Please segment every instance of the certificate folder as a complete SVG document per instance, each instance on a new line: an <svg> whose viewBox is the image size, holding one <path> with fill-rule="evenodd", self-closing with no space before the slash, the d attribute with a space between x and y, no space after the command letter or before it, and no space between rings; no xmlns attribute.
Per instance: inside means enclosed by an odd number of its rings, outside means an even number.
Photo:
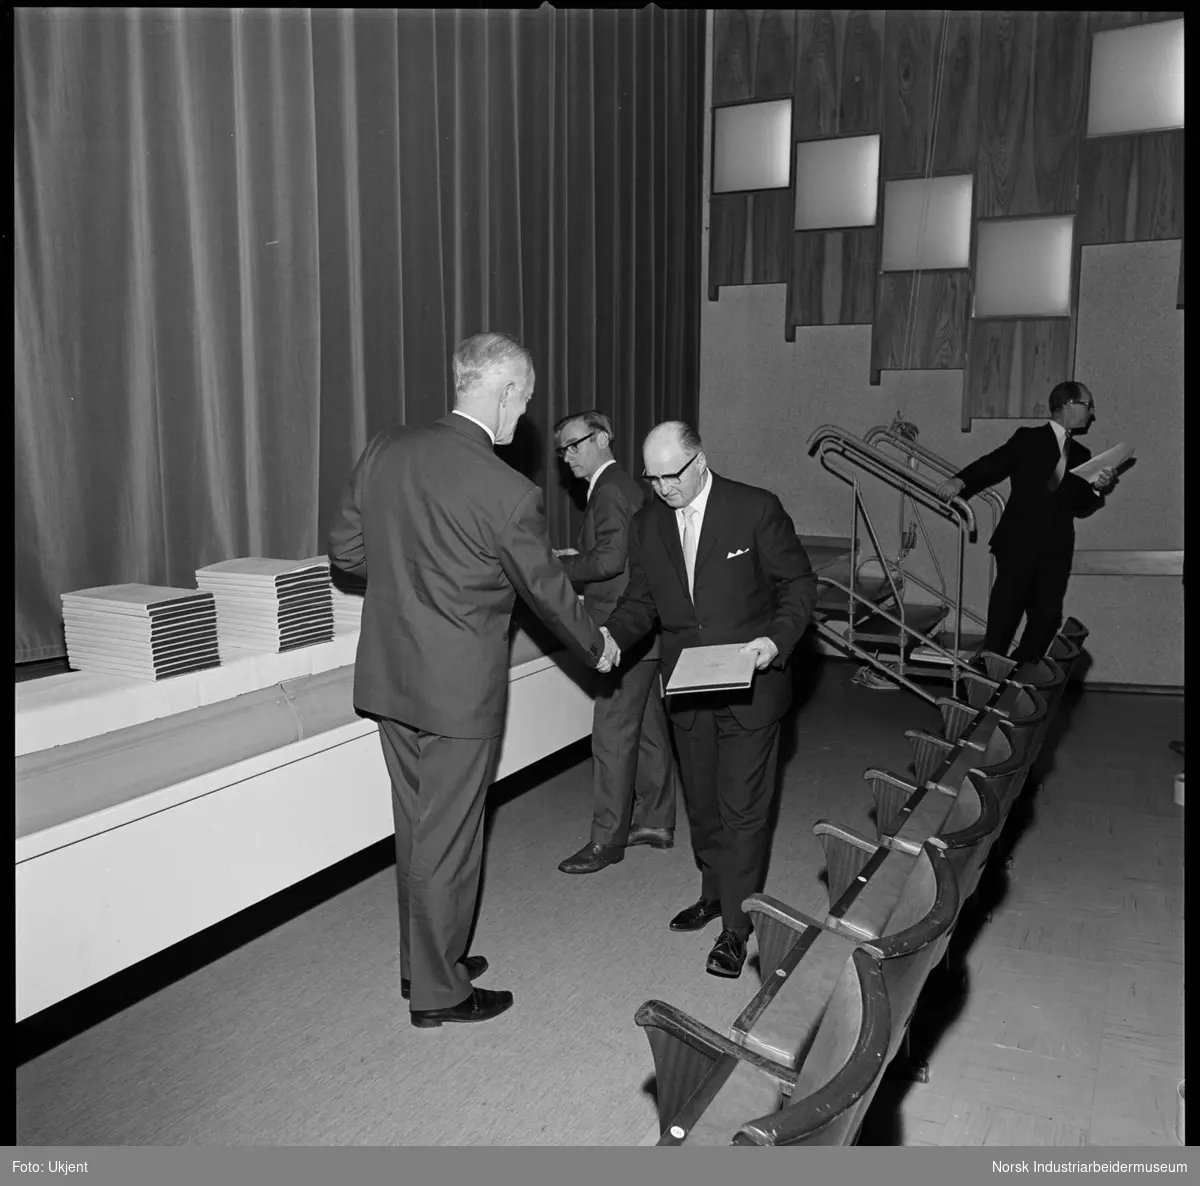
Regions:
<svg viewBox="0 0 1200 1186"><path fill-rule="evenodd" d="M1117 469L1134 455L1133 449L1125 443L1121 443L1071 470L1071 473L1080 477L1084 480L1090 482L1105 468Z"/></svg>
<svg viewBox="0 0 1200 1186"><path fill-rule="evenodd" d="M742 644L732 644L684 648L665 688L665 695L746 689L752 685L754 675L756 655L752 652L742 653Z"/></svg>

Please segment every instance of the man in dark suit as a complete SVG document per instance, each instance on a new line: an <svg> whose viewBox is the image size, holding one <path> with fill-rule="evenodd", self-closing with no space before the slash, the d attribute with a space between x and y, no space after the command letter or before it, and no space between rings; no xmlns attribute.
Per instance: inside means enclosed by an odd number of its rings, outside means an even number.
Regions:
<svg viewBox="0 0 1200 1186"><path fill-rule="evenodd" d="M549 545L540 489L495 456L492 445L509 443L534 389L534 372L528 351L507 335L486 332L466 339L453 354L456 409L432 425L385 429L368 444L352 475L329 539L332 563L367 580L354 682L355 708L377 720L393 790L402 995L410 999L412 1023L419 1027L488 1020L512 1006L512 993L472 988L471 981L486 971L486 959L464 953L477 901L482 852L484 800L498 760L508 691L510 618L518 592L567 645L593 665L607 671L617 655L588 617Z"/></svg>
<svg viewBox="0 0 1200 1186"><path fill-rule="evenodd" d="M590 841L558 865L568 874L590 874L624 859L624 848L643 844L664 850L673 847L678 779L659 688L659 642L656 632L622 655L619 667L597 678L592 737L593 771L593 813ZM575 478L588 483L587 504L577 548L556 551L570 580L583 593L585 610L596 625L604 625L628 583L628 540L630 520L647 499L644 486L617 466L612 450L613 430L609 417L594 410L565 417L555 428L557 452Z"/></svg>
<svg viewBox="0 0 1200 1186"><path fill-rule="evenodd" d="M1115 473L1106 468L1090 483L1070 472L1091 458L1091 453L1074 438L1086 432L1095 418L1094 397L1084 384L1068 380L1055 386L1049 396L1050 421L1042 427L1019 427L1004 445L973 462L938 488L942 498L969 497L1007 478L1011 481L1010 496L990 543L996 562L996 573L989 599L985 649L1006 657L1023 615L1027 619L1021 640L1011 657L1018 663L1037 662L1044 655L1062 623L1063 604L1073 559L1075 519L1089 516L1103 504L1103 493L1113 485Z"/></svg>
<svg viewBox="0 0 1200 1186"><path fill-rule="evenodd" d="M663 677L668 681L685 647L738 643L755 656L756 675L749 691L667 697L667 705L678 750L694 855L701 872L701 898L671 919L672 930L692 932L720 915L723 928L708 958L707 970L715 975L739 977L751 924L741 905L746 897L761 889L770 849L769 821L775 795L780 720L791 704L790 654L808 627L817 594L816 578L791 521L774 493L722 478L709 470L700 437L686 423L668 422L653 428L642 447L646 475L658 497L647 501L630 526L630 583L603 629L624 651L660 625Z"/></svg>

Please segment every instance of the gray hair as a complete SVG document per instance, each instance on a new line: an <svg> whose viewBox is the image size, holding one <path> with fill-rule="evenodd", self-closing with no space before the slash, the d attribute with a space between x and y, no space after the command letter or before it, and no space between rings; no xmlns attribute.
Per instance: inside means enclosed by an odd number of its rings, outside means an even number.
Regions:
<svg viewBox="0 0 1200 1186"><path fill-rule="evenodd" d="M554 425L554 432L556 436L562 432L568 424L577 420L582 422L590 432L604 432L609 436L611 446L613 438L613 428L611 419L603 413L595 409L571 414L563 417Z"/></svg>
<svg viewBox="0 0 1200 1186"><path fill-rule="evenodd" d="M519 359L533 372L532 353L514 337L503 332L484 332L464 339L455 350L451 360L455 392L461 394L478 385L492 368L499 366L513 366Z"/></svg>

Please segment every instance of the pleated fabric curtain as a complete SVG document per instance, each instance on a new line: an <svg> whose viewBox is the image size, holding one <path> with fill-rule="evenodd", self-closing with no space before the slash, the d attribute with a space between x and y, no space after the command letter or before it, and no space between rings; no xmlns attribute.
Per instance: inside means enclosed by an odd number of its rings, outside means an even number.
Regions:
<svg viewBox="0 0 1200 1186"><path fill-rule="evenodd" d="M544 486L553 541L570 543L579 517L553 453L552 424L565 413L595 406L615 417L619 458L637 469L640 439L657 420L697 416L704 18L700 10L536 10L157 10L17 9L15 24L15 532L17 663L63 655L60 593L92 585L135 581L192 587L196 567L241 554L300 558L319 553L344 480L370 435L391 423L429 421L453 405L448 356L461 337L488 328L517 333L534 351L537 393L507 460Z"/></svg>

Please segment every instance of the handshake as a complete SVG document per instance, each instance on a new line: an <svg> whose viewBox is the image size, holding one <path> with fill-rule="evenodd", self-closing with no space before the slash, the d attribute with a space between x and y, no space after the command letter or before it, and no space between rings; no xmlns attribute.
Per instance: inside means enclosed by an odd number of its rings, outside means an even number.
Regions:
<svg viewBox="0 0 1200 1186"><path fill-rule="evenodd" d="M597 664L597 669L602 673L608 673L620 664L621 653L620 649L605 626L600 626L600 630L605 640L604 652Z"/></svg>

